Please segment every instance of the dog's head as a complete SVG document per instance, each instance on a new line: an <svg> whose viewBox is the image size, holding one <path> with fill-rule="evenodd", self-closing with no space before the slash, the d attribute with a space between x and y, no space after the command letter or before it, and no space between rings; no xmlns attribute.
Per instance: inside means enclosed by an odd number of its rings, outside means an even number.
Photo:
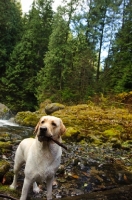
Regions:
<svg viewBox="0 0 132 200"><path fill-rule="evenodd" d="M65 132L66 129L61 119L53 116L43 116L39 121L35 128L34 134L35 133L36 133L39 141L42 142L42 141L46 141L52 137L55 139L59 139L61 135Z"/></svg>

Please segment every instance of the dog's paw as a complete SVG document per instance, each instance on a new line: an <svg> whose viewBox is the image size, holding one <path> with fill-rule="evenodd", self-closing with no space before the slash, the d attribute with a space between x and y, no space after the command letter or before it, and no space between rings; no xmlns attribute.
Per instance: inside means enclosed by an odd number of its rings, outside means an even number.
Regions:
<svg viewBox="0 0 132 200"><path fill-rule="evenodd" d="M45 200L52 200L52 195L47 195L47 199Z"/></svg>
<svg viewBox="0 0 132 200"><path fill-rule="evenodd" d="M42 190L38 187L34 187L36 188L33 188L33 192L36 193L38 193Z"/></svg>
<svg viewBox="0 0 132 200"><path fill-rule="evenodd" d="M17 188L15 186L11 184L9 187L10 189L15 190Z"/></svg>
<svg viewBox="0 0 132 200"><path fill-rule="evenodd" d="M39 193L43 190L36 184L38 183L34 182L33 187L33 192L35 193Z"/></svg>

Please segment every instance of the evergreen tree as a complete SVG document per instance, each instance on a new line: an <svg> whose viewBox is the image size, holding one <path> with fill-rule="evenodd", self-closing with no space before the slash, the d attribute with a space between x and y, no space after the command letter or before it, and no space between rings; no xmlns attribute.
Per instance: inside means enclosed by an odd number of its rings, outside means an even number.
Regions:
<svg viewBox="0 0 132 200"><path fill-rule="evenodd" d="M101 55L102 51L105 47L105 44L107 44L110 42L111 42L118 27L117 28L117 21L119 27L119 21L118 21L117 20L119 16L118 14L118 10L122 0L114 0L116 1L110 0L100 0L102 1L94 0L90 0L89 3L89 11L87 15L87 30L86 34L88 42L88 46L89 45L97 51L98 58L97 65L97 70L96 77L97 81L99 80L101 69Z"/></svg>
<svg viewBox="0 0 132 200"><path fill-rule="evenodd" d="M107 58L109 63L108 75L109 75L111 81L106 83L109 86L107 86L109 90L111 89L112 91L119 92L128 91L132 90L132 64L131 66L132 59L131 61L132 53L132 49L131 45L132 41L132 16L132 1L130 0L124 0L123 3L122 7L123 11L122 23L122 27L121 27L116 35L116 37L112 47L111 54L111 59L109 58Z"/></svg>
<svg viewBox="0 0 132 200"><path fill-rule="evenodd" d="M93 76L94 70L91 50L88 47L86 42L85 31L81 30L83 23L81 23L81 16L77 15L75 11L77 6L76 1L72 1L63 7L58 7L58 11L54 17L53 30L50 39L49 46L49 50L46 55L44 59L45 63L45 67L42 69L38 75L38 80L40 84L37 97L40 102L47 98L50 98L55 101L57 100L62 101L72 101L76 102L82 100L88 91L89 83ZM75 27L72 32L71 25ZM76 33L74 37L73 31Z"/></svg>
<svg viewBox="0 0 132 200"><path fill-rule="evenodd" d="M27 110L34 110L37 105L37 101L35 95L36 89L36 77L38 72L43 66L43 57L46 53L48 44L49 36L51 32L52 17L53 13L51 5L53 1L49 0L38 0L38 2L33 4L32 8L29 13L29 14L24 17L24 23L25 21L24 29L24 33L20 42L16 46L10 57L7 67L6 73L6 77L2 79L5 85L6 97L6 102L9 107L14 111Z"/></svg>
<svg viewBox="0 0 132 200"><path fill-rule="evenodd" d="M6 70L6 63L9 59L9 57L14 47L21 37L23 28L22 27L22 22L20 6L19 4L16 4L9 0L5 1L6 0L1 0L0 3L0 14L1 12L0 19L0 73L0 78L3 76Z"/></svg>

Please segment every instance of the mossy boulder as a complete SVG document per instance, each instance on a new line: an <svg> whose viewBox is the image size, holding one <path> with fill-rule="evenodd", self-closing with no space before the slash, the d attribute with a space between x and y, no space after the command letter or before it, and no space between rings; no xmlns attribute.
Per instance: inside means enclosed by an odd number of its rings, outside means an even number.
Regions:
<svg viewBox="0 0 132 200"><path fill-rule="evenodd" d="M10 168L10 164L6 161L4 160L0 160L0 182L4 181L3 180L4 175L8 172Z"/></svg>
<svg viewBox="0 0 132 200"><path fill-rule="evenodd" d="M18 112L16 116L15 117L15 122L19 124L24 126L28 126L35 127L38 122L40 118L40 115L38 113L34 112L26 111L28 112Z"/></svg>
<svg viewBox="0 0 132 200"><path fill-rule="evenodd" d="M45 109L45 113L48 115L49 115L55 112L56 111L66 108L65 107L63 104L57 103L51 103L47 105L46 105Z"/></svg>
<svg viewBox="0 0 132 200"><path fill-rule="evenodd" d="M76 129L72 127L68 127L66 130L65 134L61 137L65 140L67 140L65 139L72 141L76 141L80 138L79 137L80 132Z"/></svg>
<svg viewBox="0 0 132 200"><path fill-rule="evenodd" d="M67 129L67 131L64 137L65 138L70 139L71 136L75 141L86 140L89 136L94 135L97 139L97 140L90 138L93 142L95 141L100 143L100 141L104 143L108 141L112 143L113 145L112 139L115 138L119 140L125 141L129 139L130 141L132 138L132 131L131 127L132 115L131 113L129 113L128 109L116 107L106 107L105 109L90 102L91 103L71 106L65 106L63 109L55 111L53 114L55 116L61 118ZM42 107L46 105L46 106L51 104L49 103L41 105L41 109L33 113L29 112L19 112L16 116L15 118L16 122L22 125L27 126L31 126L35 127L38 122L38 121L42 115L47 115L43 112L42 111Z"/></svg>
<svg viewBox="0 0 132 200"><path fill-rule="evenodd" d="M11 117L11 113L8 107L1 103L0 104L0 119L9 119Z"/></svg>
<svg viewBox="0 0 132 200"><path fill-rule="evenodd" d="M39 113L43 113L41 114L46 115L45 110L45 108L47 105L52 103L50 99L46 99L45 101L40 103L39 109Z"/></svg>

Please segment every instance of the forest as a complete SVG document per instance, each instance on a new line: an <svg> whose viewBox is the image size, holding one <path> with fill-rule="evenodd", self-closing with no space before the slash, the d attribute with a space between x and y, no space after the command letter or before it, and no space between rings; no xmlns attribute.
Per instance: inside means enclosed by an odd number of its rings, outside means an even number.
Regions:
<svg viewBox="0 0 132 200"><path fill-rule="evenodd" d="M64 0L62 4L58 7L56 11L53 10L53 0L38 0L34 1L31 8L27 14L22 13L21 5L14 0L1 0L0 3L0 88L0 102L5 104L14 112L30 110L35 111L40 103L48 99L54 102L58 102L70 104L84 103L96 94L101 94L105 95L122 93L123 92L128 92L132 90L132 0L69 0L71 1Z"/></svg>

